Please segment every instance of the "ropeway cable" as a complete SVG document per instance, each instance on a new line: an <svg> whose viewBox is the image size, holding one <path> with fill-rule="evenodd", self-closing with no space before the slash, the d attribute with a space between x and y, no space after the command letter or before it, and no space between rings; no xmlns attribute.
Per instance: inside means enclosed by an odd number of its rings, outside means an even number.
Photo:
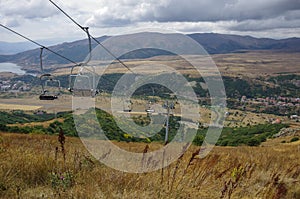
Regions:
<svg viewBox="0 0 300 199"><path fill-rule="evenodd" d="M127 65L116 56L107 48L100 42L94 37L91 35L89 36L97 43L108 53L121 64L131 72L134 74L135 74ZM84 27L82 26L77 22L61 8L55 3L51 0L48 0L59 10L75 24L81 29L85 32L87 33L87 27Z"/></svg>

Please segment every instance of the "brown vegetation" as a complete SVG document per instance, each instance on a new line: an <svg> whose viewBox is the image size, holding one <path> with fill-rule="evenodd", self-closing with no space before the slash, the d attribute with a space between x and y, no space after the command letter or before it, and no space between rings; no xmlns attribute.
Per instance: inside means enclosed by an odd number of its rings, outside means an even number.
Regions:
<svg viewBox="0 0 300 199"><path fill-rule="evenodd" d="M300 198L300 165L299 160L300 156L299 143L270 145L263 147L240 147L236 148L226 147L216 147L206 158L199 158L196 152L202 151L193 146L177 161L164 169L163 176L161 171L142 174L130 174L111 169L95 160L86 150L79 139L67 137L64 141L61 134L58 141L58 136L8 134L0 133L0 198L7 198L139 198L275 198ZM162 146L156 142L148 145L140 143L120 143L114 143L125 149L127 148L137 152L144 153ZM159 180L163 177L163 181Z"/></svg>

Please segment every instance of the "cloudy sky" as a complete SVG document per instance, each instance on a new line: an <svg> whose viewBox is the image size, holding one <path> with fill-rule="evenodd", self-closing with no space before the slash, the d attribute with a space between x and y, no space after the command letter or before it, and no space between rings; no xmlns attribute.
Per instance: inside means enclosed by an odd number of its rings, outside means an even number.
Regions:
<svg viewBox="0 0 300 199"><path fill-rule="evenodd" d="M82 1L76 0L52 0L56 3L68 13L77 21L84 26L89 26L92 36L113 35L151 28L183 32L181 33L208 32L248 35L259 37L281 38L294 37L300 37L300 0L86 0ZM61 41L71 41L75 39L81 39L85 38L85 34L60 12L47 0L0 0L0 23L5 25L35 40L55 39ZM0 27L0 41L14 42L23 40L18 37L13 35Z"/></svg>

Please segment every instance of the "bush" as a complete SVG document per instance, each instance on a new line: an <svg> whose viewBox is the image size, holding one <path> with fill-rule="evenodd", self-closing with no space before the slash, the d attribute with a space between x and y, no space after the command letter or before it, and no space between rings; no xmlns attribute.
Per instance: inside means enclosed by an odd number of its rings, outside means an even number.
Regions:
<svg viewBox="0 0 300 199"><path fill-rule="evenodd" d="M52 188L65 190L66 189L72 187L74 184L74 176L71 171L67 171L65 172L60 173L56 172L51 172L49 175L51 183Z"/></svg>
<svg viewBox="0 0 300 199"><path fill-rule="evenodd" d="M247 145L252 146L259 146L261 142L257 139L255 138L250 138L252 139L248 140Z"/></svg>
<svg viewBox="0 0 300 199"><path fill-rule="evenodd" d="M293 137L290 141L290 142L294 142L299 141L299 137Z"/></svg>
<svg viewBox="0 0 300 199"><path fill-rule="evenodd" d="M193 141L193 144L197 146L201 146L203 144L204 138L202 135L199 135L195 136L195 137Z"/></svg>
<svg viewBox="0 0 300 199"><path fill-rule="evenodd" d="M275 134L279 132L282 128L286 127L288 125L282 124L261 124L257 125L244 127L239 127L235 128L225 127L223 128L222 133L216 145L221 146L238 146L243 145L256 146L260 145L261 142L264 142ZM205 132L198 131L198 134L204 135L205 137Z"/></svg>

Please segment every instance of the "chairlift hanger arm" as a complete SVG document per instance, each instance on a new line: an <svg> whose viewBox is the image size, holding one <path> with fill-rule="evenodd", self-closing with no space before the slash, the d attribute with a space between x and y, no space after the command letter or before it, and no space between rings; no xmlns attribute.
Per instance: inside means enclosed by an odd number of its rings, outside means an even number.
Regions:
<svg viewBox="0 0 300 199"><path fill-rule="evenodd" d="M83 63L86 65L91 59L92 46L91 41L91 36L89 32L89 27L83 27L83 29L86 33L88 38L89 51L89 55L87 56L89 56L87 61Z"/></svg>
<svg viewBox="0 0 300 199"><path fill-rule="evenodd" d="M41 47L40 50L40 63L41 73L44 73L43 64L43 60L42 59L44 47Z"/></svg>

